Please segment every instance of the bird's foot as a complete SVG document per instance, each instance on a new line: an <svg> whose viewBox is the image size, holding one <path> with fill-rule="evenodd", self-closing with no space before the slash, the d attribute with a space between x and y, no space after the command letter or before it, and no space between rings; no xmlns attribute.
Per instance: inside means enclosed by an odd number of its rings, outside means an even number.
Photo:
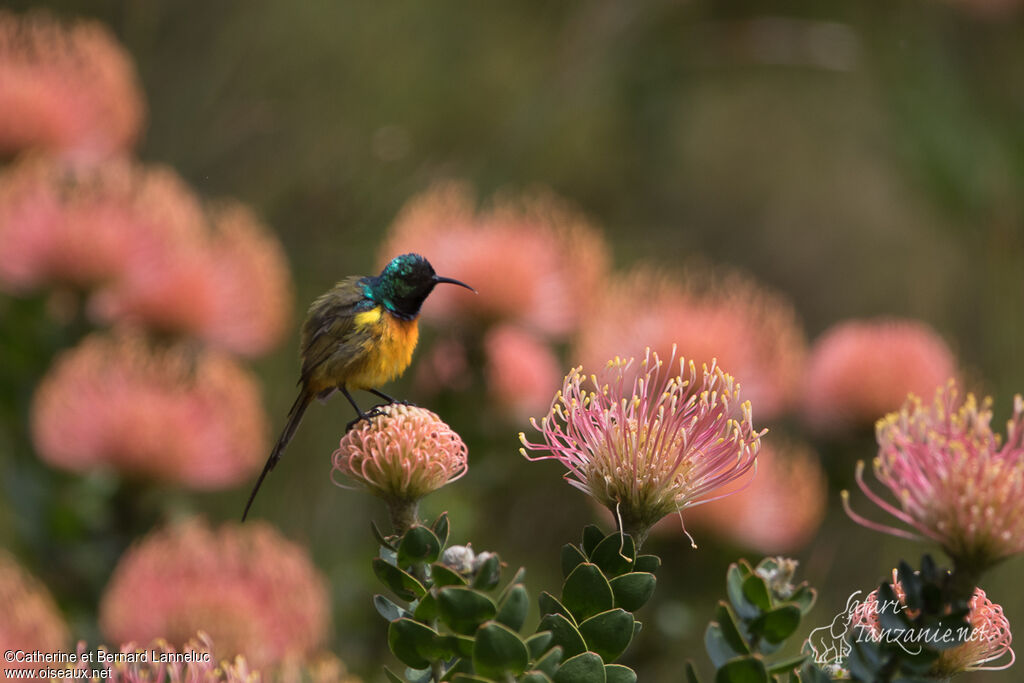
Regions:
<svg viewBox="0 0 1024 683"><path fill-rule="evenodd" d="M365 412L360 412L357 418L349 422L346 426L346 432L352 429L357 424L362 421L371 421L373 418L385 414L381 406L376 406Z"/></svg>

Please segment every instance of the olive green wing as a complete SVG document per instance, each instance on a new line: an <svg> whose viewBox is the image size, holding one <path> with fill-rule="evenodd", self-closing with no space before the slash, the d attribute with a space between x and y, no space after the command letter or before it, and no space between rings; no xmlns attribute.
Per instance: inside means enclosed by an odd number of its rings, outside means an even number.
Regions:
<svg viewBox="0 0 1024 683"><path fill-rule="evenodd" d="M354 320L357 313L365 309L366 299L357 282L362 278L354 277L342 281L329 291L315 300L309 310L306 321L303 326L300 352L302 367L299 384L307 387L315 372L326 363L331 362L333 373L337 373L336 384L344 383L345 368L359 359L365 350L365 344L369 337L369 330L357 330Z"/></svg>

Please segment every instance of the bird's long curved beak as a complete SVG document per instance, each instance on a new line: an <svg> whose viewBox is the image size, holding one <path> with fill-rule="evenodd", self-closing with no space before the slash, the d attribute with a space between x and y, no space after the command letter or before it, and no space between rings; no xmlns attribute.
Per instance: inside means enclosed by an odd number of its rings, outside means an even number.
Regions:
<svg viewBox="0 0 1024 683"><path fill-rule="evenodd" d="M433 279L436 284L445 283L454 284L465 288L475 293L477 293L475 289L465 283L460 281L456 279L438 276L435 275Z"/></svg>

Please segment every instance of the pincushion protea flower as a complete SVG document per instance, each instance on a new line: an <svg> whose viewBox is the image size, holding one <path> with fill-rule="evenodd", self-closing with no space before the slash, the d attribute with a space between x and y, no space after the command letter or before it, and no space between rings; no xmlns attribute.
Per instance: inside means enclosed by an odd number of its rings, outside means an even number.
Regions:
<svg viewBox="0 0 1024 683"><path fill-rule="evenodd" d="M620 522L620 528L642 542L651 526L665 516L710 499L717 490L743 476L754 466L762 432L753 430L750 402L739 403L739 385L713 363L698 372L694 363L675 358L674 348L668 363L649 351L634 371L633 360L614 359L589 380L580 366L569 372L546 418L530 421L543 437L543 443L532 443L521 433L522 454L530 460L556 459L567 467L566 480L611 510ZM526 451L547 451L547 455L529 456Z"/></svg>
<svg viewBox="0 0 1024 683"><path fill-rule="evenodd" d="M873 423L882 416L899 409L908 394L928 396L957 374L955 358L948 346L934 330L919 321L883 318L872 320L852 320L839 323L822 334L813 346L807 366L803 396L803 414L807 422L818 431L836 431Z"/></svg>
<svg viewBox="0 0 1024 683"><path fill-rule="evenodd" d="M468 468L467 447L459 435L431 411L415 406L394 403L379 408L377 416L359 422L342 437L338 448L332 455L332 480L338 472L388 503L397 533L401 533L415 522L416 504L426 495L463 476Z"/></svg>
<svg viewBox="0 0 1024 683"><path fill-rule="evenodd" d="M640 269L611 283L594 311L580 329L574 352L584 365L593 367L614 356L640 356L648 346L666 358L675 346L682 355L698 363L711 363L713 359L729 370L743 386L745 396L756 406L760 419L772 419L791 409L799 391L806 352L806 341L792 305L782 296L736 272L692 268L680 279L648 269Z"/></svg>
<svg viewBox="0 0 1024 683"><path fill-rule="evenodd" d="M380 252L382 263L396 253L415 252L428 254L437 271L473 284L479 293L476 297L453 296L451 292L437 291L423 313L429 318L465 324L489 324L496 321L511 322L547 336L563 336L576 330L595 301L609 266L608 248L602 237L580 214L549 193L537 192L521 197L508 196L496 199L490 208L477 212L470 187L457 183L443 183L410 200L394 222Z"/></svg>
<svg viewBox="0 0 1024 683"><path fill-rule="evenodd" d="M488 331L483 344L486 361L486 372L488 391L504 409L508 410L513 416L525 418L547 406L553 391L558 385L560 380L559 362L550 346L539 336L511 325L499 325Z"/></svg>
<svg viewBox="0 0 1024 683"><path fill-rule="evenodd" d="M945 679L959 672L981 670L1001 670L1010 667L1015 662L1015 653L1011 647L1012 637L1010 626L1001 606L992 602L981 588L976 588L969 602L969 613L967 618L972 628L970 638L959 646L943 650L929 672L932 677ZM878 591L875 590L852 612L851 626L855 629L853 636L859 638L881 638L883 634L879 615L880 609L891 612L902 608L895 605L879 604ZM905 601L905 592L894 569L891 585L899 601ZM1009 661L1000 665L992 664L1008 655Z"/></svg>
<svg viewBox="0 0 1024 683"><path fill-rule="evenodd" d="M0 549L0 605L4 614L0 621L0 653L21 650L28 652L39 650L45 652L57 652L67 646L69 641L68 629L52 597L44 585L21 568L15 559ZM0 657L0 670L32 669L43 668L45 664L10 662Z"/></svg>
<svg viewBox="0 0 1024 683"><path fill-rule="evenodd" d="M232 485L248 477L258 467L267 447L267 427L260 389L255 377L225 354L183 346L156 349L137 336L125 334L111 337L95 334L60 356L39 386L33 401L32 420L33 439L40 457L53 466L80 472L105 465L134 476L179 483L196 489L216 489Z"/></svg>
<svg viewBox="0 0 1024 683"><path fill-rule="evenodd" d="M163 637L177 647L189 641L198 630L208 633L217 649L215 655L220 659L242 654L254 668L259 668L312 654L323 644L329 624L329 601L325 581L313 565L307 551L266 524L249 522L245 525L226 524L216 530L196 519L150 533L122 556L101 599L99 619L104 636L115 643L146 642Z"/></svg>
<svg viewBox="0 0 1024 683"><path fill-rule="evenodd" d="M901 410L879 421L876 428L879 452L872 465L876 476L897 498L896 506L869 489L863 478L863 463L858 463L857 482L869 499L894 517L917 530L921 535L869 521L851 511L846 491L843 495L848 514L856 521L872 529L907 538L927 537L937 541L954 560L957 571L976 575L1008 556L1024 551L1024 400L1018 395L1015 399L1013 417L1008 421L1006 443L991 430L991 398L979 404L970 393L962 403L954 381L937 391L930 406L911 395Z"/></svg>
<svg viewBox="0 0 1024 683"><path fill-rule="evenodd" d="M128 55L104 26L94 21L80 21L65 25L46 12L37 11L19 15L4 10L0 14L0 152L15 152L30 148L48 149L72 160L92 162L129 149L135 142L143 122L144 106L135 71Z"/></svg>

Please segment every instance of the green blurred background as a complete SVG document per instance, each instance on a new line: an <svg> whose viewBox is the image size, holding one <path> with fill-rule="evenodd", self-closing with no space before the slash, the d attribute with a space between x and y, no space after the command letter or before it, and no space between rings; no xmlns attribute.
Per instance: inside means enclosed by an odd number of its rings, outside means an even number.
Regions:
<svg viewBox="0 0 1024 683"><path fill-rule="evenodd" d="M839 319L888 313L923 319L944 334L968 372L996 397L996 422L1001 425L1024 381L1021 351L1024 295L1024 16L1020 11L980 12L968 2L648 1L482 3L456 0L415 3L95 0L45 3L65 16L94 16L108 23L136 60L151 111L140 158L171 165L205 196L234 196L254 206L282 239L294 269L298 310L344 275L373 271L382 234L404 202L439 178L466 178L486 196L495 190L548 186L583 209L608 234L619 270L641 261L673 267L696 256L741 267L793 299L810 339ZM330 458L350 408L337 399L311 409L285 460L265 485L254 511L309 547L331 582L335 604L334 652L368 680L381 680L379 664L387 660L383 622L372 611L369 519L385 515L367 496L337 489L329 482ZM560 481L558 466L526 463L518 454L517 426L462 404L442 414L459 431L472 435L470 472L463 480L428 499L425 512L451 511L455 538L498 551L511 566L528 565L531 594L557 586L558 551L592 516L587 501ZM644 681L680 680L683 657L708 667L700 637L724 585L727 562L748 552L718 544L704 533L695 552L683 536L653 539L650 548L665 559L655 600L640 613L647 627L624 659ZM811 624L827 624L854 590L873 588L902 557L915 563L930 546L914 546L865 530L846 519L832 494L829 515L817 538L800 555L803 575L823 591ZM257 363L276 430L295 396L297 329L280 349ZM1019 557L994 571L983 586L1014 623L1024 625ZM854 459L873 456L871 437L841 445L819 444L836 489L850 484ZM205 511L214 520L236 520L248 492L245 487L225 493L183 495L181 506ZM0 502L0 542L11 546L27 523ZM959 681L1020 681L1020 665L1007 672L965 675ZM410 396L408 381L387 391Z"/></svg>

